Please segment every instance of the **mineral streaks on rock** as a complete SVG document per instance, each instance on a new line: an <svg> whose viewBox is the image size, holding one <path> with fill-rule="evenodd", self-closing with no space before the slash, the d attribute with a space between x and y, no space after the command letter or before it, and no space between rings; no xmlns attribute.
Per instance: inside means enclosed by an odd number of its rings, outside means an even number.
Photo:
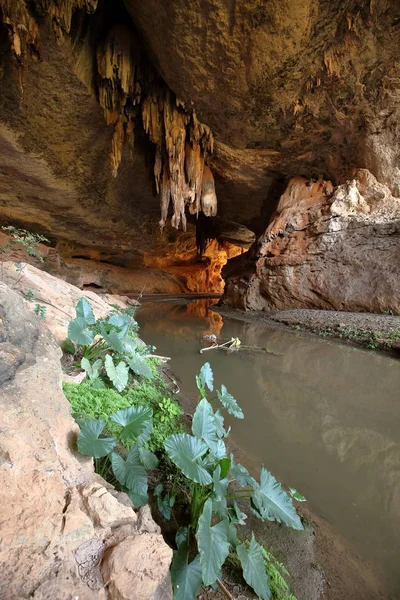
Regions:
<svg viewBox="0 0 400 600"><path fill-rule="evenodd" d="M310 181L298 176L291 180L264 235L260 238L251 264L244 256L235 270L233 262L225 291L224 303L246 309L277 310L288 308L314 308L353 311L382 312L389 310L400 312L400 281L398 275L400 256L400 198L393 197L388 188L366 170L359 170L353 179L335 188L328 180Z"/></svg>
<svg viewBox="0 0 400 600"><path fill-rule="evenodd" d="M70 415L69 405L61 390L60 350L50 332L29 309L19 295L0 282L0 309L1 327L0 352L4 361L10 364L6 380L0 382L0 502L1 508L0 531L0 599L26 598L67 600L78 597L84 600L107 600L120 598L113 589L135 589L139 581L144 581L141 596L127 595L128 600L149 599L167 579L172 554L147 512L145 529L141 512L140 523L127 497L123 498L98 476L94 474L91 460L76 454L73 448L77 427ZM141 561L135 565L135 574L126 569L120 572L106 556L120 554L122 544L123 554L141 556ZM13 356L19 356L19 368L15 368ZM107 574L107 583L102 578L103 566ZM108 580L113 582L114 588L107 589Z"/></svg>

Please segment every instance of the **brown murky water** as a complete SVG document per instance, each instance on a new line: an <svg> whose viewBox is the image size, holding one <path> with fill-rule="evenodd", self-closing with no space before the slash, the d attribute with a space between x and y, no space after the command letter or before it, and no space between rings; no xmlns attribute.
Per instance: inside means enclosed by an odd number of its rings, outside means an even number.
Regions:
<svg viewBox="0 0 400 600"><path fill-rule="evenodd" d="M246 451L248 466L264 463L280 481L296 488L306 496L311 510L325 519L352 544L360 556L374 563L383 574L394 598L400 598L400 362L387 356L284 330L266 328L259 324L250 324L222 317L207 309L215 300L197 300L189 304L177 299L176 302L145 303L137 315L145 342L156 345L158 353L170 356L172 369L181 381L182 392L197 398L194 377L206 359L211 363L217 385L224 383L242 406L245 414L245 421L233 420L232 436L239 447ZM267 347L281 355L242 352L228 355L217 350L200 355L201 337L207 333L214 333L225 338L238 337L245 344Z"/></svg>

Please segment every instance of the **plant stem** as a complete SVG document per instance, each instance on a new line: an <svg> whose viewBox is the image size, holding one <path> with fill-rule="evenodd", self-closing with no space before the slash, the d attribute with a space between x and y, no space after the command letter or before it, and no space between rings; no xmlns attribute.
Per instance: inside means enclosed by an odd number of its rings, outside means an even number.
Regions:
<svg viewBox="0 0 400 600"><path fill-rule="evenodd" d="M216 582L218 586L225 596L230 600L234 600L233 596L232 596L223 583L220 579L217 579Z"/></svg>

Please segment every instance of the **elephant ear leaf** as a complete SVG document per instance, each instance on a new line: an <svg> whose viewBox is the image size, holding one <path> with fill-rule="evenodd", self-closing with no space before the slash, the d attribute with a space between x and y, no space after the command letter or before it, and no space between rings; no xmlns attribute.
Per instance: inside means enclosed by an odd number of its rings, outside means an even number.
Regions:
<svg viewBox="0 0 400 600"><path fill-rule="evenodd" d="M204 388L206 387L210 390L208 391L213 391L214 387L213 385L214 379L214 377L213 372L211 368L210 363L207 362L202 366L200 371L199 378L201 383Z"/></svg>
<svg viewBox="0 0 400 600"><path fill-rule="evenodd" d="M208 447L204 441L188 434L175 434L170 436L165 440L164 445L166 451L169 457L174 463L183 473L187 478L202 485L208 485L212 483L212 479L202 460L203 455L207 453Z"/></svg>
<svg viewBox="0 0 400 600"><path fill-rule="evenodd" d="M236 400L228 391L225 385L221 385L221 391L217 390L217 394L218 398L222 404L231 415L239 419L243 419L244 415L242 410L238 404Z"/></svg>
<svg viewBox="0 0 400 600"><path fill-rule="evenodd" d="M212 585L221 575L221 568L225 561L229 553L229 549L230 545L227 538L227 533L225 524L221 522L211 527L212 509L212 501L209 497L204 506L203 511L199 519L197 537L203 581L204 585Z"/></svg>
<svg viewBox="0 0 400 600"><path fill-rule="evenodd" d="M78 345L85 346L89 346L93 342L95 333L86 328L87 322L82 318L77 318L69 322L68 329L68 338L73 342Z"/></svg>
<svg viewBox="0 0 400 600"><path fill-rule="evenodd" d="M78 436L78 449L80 453L96 458L100 458L108 455L114 448L117 442L114 438L101 438L100 435L105 426L105 422L102 420L91 420L84 422L80 422L81 431Z"/></svg>
<svg viewBox="0 0 400 600"><path fill-rule="evenodd" d="M128 382L128 374L129 370L127 366L124 361L120 361L117 366L115 365L111 356L107 354L105 360L105 367L107 375L119 393L124 390Z"/></svg>
<svg viewBox="0 0 400 600"><path fill-rule="evenodd" d="M195 600L198 592L202 583L202 574L199 555L196 556L192 562L188 565L188 548L187 541L182 541L174 557L171 567L171 577L174 596L174 600Z"/></svg>
<svg viewBox="0 0 400 600"><path fill-rule="evenodd" d="M85 325L91 325L96 323L96 319L91 306L87 299L83 295L79 300L75 308L76 312L76 317L83 320L85 323Z"/></svg>
<svg viewBox="0 0 400 600"><path fill-rule="evenodd" d="M111 415L110 419L114 422L123 427L121 434L121 440L124 441L136 440L139 442L144 443L149 439L152 428L152 418L153 414L151 408L142 406L134 406L123 409Z"/></svg>
<svg viewBox="0 0 400 600"><path fill-rule="evenodd" d="M263 467L261 471L260 485L256 487L251 497L251 502L253 510L258 517L272 521L276 521L298 530L303 530L304 528L299 516L296 511L288 494L281 488L281 484Z"/></svg>
<svg viewBox="0 0 400 600"><path fill-rule="evenodd" d="M148 378L153 378L153 373L145 357L141 356L138 352L132 352L132 357L129 362L129 365L132 371L136 374Z"/></svg>
<svg viewBox="0 0 400 600"><path fill-rule="evenodd" d="M103 364L101 359L96 360L92 365L89 360L87 358L83 357L81 361L81 366L86 372L89 379L94 380L98 378L100 373L100 370Z"/></svg>
<svg viewBox="0 0 400 600"><path fill-rule="evenodd" d="M271 592L269 586L261 546L256 542L253 532L252 537L248 550L245 544L238 545L236 549L243 571L243 576L248 585L253 588L257 595L263 600L269 600L271 597Z"/></svg>

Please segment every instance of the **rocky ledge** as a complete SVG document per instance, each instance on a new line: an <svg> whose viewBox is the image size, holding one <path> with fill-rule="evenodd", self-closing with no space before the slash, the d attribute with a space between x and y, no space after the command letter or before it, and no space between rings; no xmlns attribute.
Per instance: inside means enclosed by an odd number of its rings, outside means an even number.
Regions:
<svg viewBox="0 0 400 600"><path fill-rule="evenodd" d="M0 502L2 509L0 528L0 598L15 600L23 598L69 600L78 598L82 600L151 600L171 598L169 568L172 555L146 505L136 512L128 497L115 489L94 473L92 461L74 451L78 429L70 415L69 404L62 392L61 351L51 333L28 308L21 297L4 284L0 283Z"/></svg>

